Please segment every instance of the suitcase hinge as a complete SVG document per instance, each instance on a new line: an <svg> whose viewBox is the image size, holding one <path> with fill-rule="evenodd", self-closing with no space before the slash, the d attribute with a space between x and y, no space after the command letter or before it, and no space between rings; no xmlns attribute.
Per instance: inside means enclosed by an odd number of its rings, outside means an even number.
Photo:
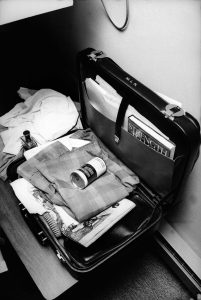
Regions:
<svg viewBox="0 0 201 300"><path fill-rule="evenodd" d="M89 59L95 61L96 63L97 59L98 59L106 57L105 56L104 52L99 50L95 50L93 51L88 55Z"/></svg>
<svg viewBox="0 0 201 300"><path fill-rule="evenodd" d="M166 104L165 110L162 110L162 112L165 116L165 118L168 118L173 121L174 119L174 117L179 117L185 115L185 113L183 109L177 105L173 104L168 104L167 106Z"/></svg>

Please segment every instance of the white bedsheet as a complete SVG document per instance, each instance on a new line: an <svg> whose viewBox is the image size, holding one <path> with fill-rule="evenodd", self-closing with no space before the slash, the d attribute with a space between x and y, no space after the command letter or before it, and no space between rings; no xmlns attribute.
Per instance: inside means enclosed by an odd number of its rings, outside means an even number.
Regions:
<svg viewBox="0 0 201 300"><path fill-rule="evenodd" d="M35 138L39 145L57 138L68 132L72 127L81 128L81 123L77 122L79 115L76 107L71 98L53 90L49 89L41 89L33 95L29 97L23 102L19 103L4 115L0 117L0 124L8 128L9 129L0 133L5 146L3 152L16 155L20 150L21 146L21 142L20 138L23 134L23 130L29 130L32 136Z"/></svg>

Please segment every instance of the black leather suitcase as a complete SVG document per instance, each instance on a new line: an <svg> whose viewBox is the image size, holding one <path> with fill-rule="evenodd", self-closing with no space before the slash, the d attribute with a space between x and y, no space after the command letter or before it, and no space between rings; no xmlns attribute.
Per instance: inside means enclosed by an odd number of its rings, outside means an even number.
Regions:
<svg viewBox="0 0 201 300"><path fill-rule="evenodd" d="M140 182L136 189L128 196L136 205L135 209L124 217L94 243L86 248L65 237L57 238L50 225L44 217L39 215L30 215L24 206L20 202L20 208L25 219L39 241L44 245L49 244L55 250L56 254L61 261L74 276L79 276L91 272L110 259L116 257L130 246L133 252L141 240L146 243L146 234L152 234L157 229L161 219L174 205L177 201L179 192L193 167L199 155L200 139L200 127L198 122L194 117L177 105L168 103L162 98L120 68L113 60L106 56L103 52L88 48L77 54L77 70L79 90L79 99L81 106L81 118L84 128L90 128L107 148L128 167L139 176ZM164 133L176 145L174 157L170 158L148 147L143 141L133 137L123 126L125 116L129 106L134 108ZM98 110L92 103L87 88L86 79L96 80L97 75L106 82L120 95L122 99L116 115L116 120L111 120L103 113ZM9 179L14 180L16 173L16 165L8 170Z"/></svg>

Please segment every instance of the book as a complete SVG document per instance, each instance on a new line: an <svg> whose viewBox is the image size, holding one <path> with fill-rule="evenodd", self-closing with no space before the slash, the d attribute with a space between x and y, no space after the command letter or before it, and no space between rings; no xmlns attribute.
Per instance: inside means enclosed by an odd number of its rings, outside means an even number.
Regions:
<svg viewBox="0 0 201 300"><path fill-rule="evenodd" d="M63 234L71 239L76 242L86 247L90 246L93 243L106 232L116 223L121 219L137 205L130 200L125 198L118 202L114 205L108 208L97 215L81 223L74 222L72 217L69 218L70 223L68 224L65 222L62 227L61 230Z"/></svg>
<svg viewBox="0 0 201 300"><path fill-rule="evenodd" d="M133 115L132 115L128 117L128 132L141 142L153 150L171 159L175 158L174 157L176 146L173 142L161 135L143 122L139 119Z"/></svg>

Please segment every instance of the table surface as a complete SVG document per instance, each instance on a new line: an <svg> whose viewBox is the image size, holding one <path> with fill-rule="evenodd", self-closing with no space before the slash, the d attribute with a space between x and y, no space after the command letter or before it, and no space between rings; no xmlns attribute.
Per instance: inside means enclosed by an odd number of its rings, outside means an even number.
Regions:
<svg viewBox="0 0 201 300"><path fill-rule="evenodd" d="M25 222L18 207L18 201L9 183L4 182L0 180L0 226L3 230L32 278L45 299L53 299L57 297L72 286L77 282L61 263L56 256L55 252L48 246L45 247L41 245L34 236Z"/></svg>

